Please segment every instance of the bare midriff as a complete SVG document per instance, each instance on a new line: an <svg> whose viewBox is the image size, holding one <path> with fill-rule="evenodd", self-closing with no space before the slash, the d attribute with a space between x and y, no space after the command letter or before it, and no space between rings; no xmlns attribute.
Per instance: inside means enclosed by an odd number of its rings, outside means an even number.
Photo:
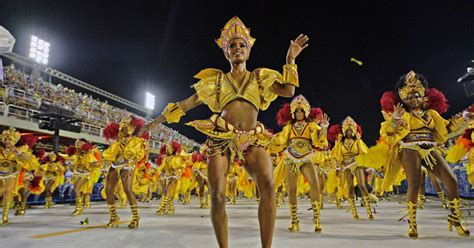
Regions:
<svg viewBox="0 0 474 248"><path fill-rule="evenodd" d="M236 129L244 131L249 131L253 130L256 126L258 114L258 110L256 109L254 105L243 99L235 99L227 104L222 110L221 117L234 126Z"/></svg>

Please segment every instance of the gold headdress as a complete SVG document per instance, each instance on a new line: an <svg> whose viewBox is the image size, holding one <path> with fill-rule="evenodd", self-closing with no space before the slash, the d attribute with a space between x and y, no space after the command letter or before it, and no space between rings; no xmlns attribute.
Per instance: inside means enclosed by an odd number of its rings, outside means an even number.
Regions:
<svg viewBox="0 0 474 248"><path fill-rule="evenodd" d="M306 118L308 118L309 115L311 110L311 107L309 103L304 96L300 94L293 99L290 104L291 113L293 120L295 117L295 113L298 108L301 108L304 112Z"/></svg>
<svg viewBox="0 0 474 248"><path fill-rule="evenodd" d="M221 31L221 34L219 38L215 40L218 46L222 49L226 51L230 41L235 38L241 38L246 42L249 49L252 47L256 39L250 36L250 29L246 27L242 21L237 17L233 17L226 23L224 27Z"/></svg>
<svg viewBox="0 0 474 248"><path fill-rule="evenodd" d="M124 118L123 118L119 124L119 128L120 134L123 129L126 129L126 133L129 135L132 135L134 132L136 128L137 127L133 124L133 120L131 115L129 115Z"/></svg>
<svg viewBox="0 0 474 248"><path fill-rule="evenodd" d="M407 98L410 93L414 92L418 93L421 97L425 97L425 88L421 81L417 78L416 74L413 70L411 71L405 75L405 79L404 86L399 89L398 93L401 99L404 100Z"/></svg>
<svg viewBox="0 0 474 248"><path fill-rule="evenodd" d="M21 136L21 135L15 128L11 127L10 128L3 131L2 134L2 138L1 136L2 143L6 144L5 143L6 140L10 140L10 141L14 146L20 140Z"/></svg>
<svg viewBox="0 0 474 248"><path fill-rule="evenodd" d="M346 131L346 130L350 129L354 135L357 134L357 123L349 116L345 118L342 123L342 129L343 135Z"/></svg>

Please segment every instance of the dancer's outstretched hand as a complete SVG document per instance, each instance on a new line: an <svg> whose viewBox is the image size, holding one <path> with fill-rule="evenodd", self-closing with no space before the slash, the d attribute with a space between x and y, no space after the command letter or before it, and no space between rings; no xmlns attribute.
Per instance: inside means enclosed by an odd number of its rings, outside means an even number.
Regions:
<svg viewBox="0 0 474 248"><path fill-rule="evenodd" d="M301 34L295 39L290 41L290 46L287 53L287 63L290 64L294 64L296 57L298 57L301 52L308 46L307 42L309 41L309 37L306 35Z"/></svg>

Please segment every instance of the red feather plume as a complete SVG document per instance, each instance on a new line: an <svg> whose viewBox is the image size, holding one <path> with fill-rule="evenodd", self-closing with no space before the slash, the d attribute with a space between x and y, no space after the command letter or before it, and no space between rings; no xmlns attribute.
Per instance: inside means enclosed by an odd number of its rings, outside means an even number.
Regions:
<svg viewBox="0 0 474 248"><path fill-rule="evenodd" d="M115 122L110 122L106 127L103 132L103 134L107 141L108 140L114 140L118 138L119 130L119 124L118 124Z"/></svg>
<svg viewBox="0 0 474 248"><path fill-rule="evenodd" d="M173 148L174 154L179 154L181 152L182 148L181 144L177 143L179 142L173 141L172 141L171 145Z"/></svg>
<svg viewBox="0 0 474 248"><path fill-rule="evenodd" d="M397 103L397 98L395 92L391 91L387 91L385 92L384 92L380 100L381 107L383 111L388 112L393 112L394 110L394 108Z"/></svg>
<svg viewBox="0 0 474 248"><path fill-rule="evenodd" d="M38 159L42 159L44 156L46 152L45 151L42 147L41 149L36 150L35 155Z"/></svg>
<svg viewBox="0 0 474 248"><path fill-rule="evenodd" d="M336 141L339 134L341 134L342 131L340 125L338 124L334 124L330 126L328 130L327 137L329 141L334 142Z"/></svg>
<svg viewBox="0 0 474 248"><path fill-rule="evenodd" d="M93 144L89 143L86 143L82 145L81 148L82 151L88 151L92 149L93 148Z"/></svg>
<svg viewBox="0 0 474 248"><path fill-rule="evenodd" d="M319 123L321 120L323 116L323 112L321 108L312 108L309 115L309 118L315 120Z"/></svg>
<svg viewBox="0 0 474 248"><path fill-rule="evenodd" d="M285 125L292 119L291 114L291 108L289 103L282 104L276 116L277 122L277 123L280 127Z"/></svg>
<svg viewBox="0 0 474 248"><path fill-rule="evenodd" d="M361 134L363 133L361 125L357 124L357 133L358 131L359 135L363 135Z"/></svg>
<svg viewBox="0 0 474 248"><path fill-rule="evenodd" d="M446 113L449 106L447 102L447 100L444 94L440 91L434 88L429 88L427 91L428 104L429 108L435 110L439 113Z"/></svg>
<svg viewBox="0 0 474 248"><path fill-rule="evenodd" d="M166 149L167 149L165 144L163 144L160 149L160 155L162 155L166 153Z"/></svg>
<svg viewBox="0 0 474 248"><path fill-rule="evenodd" d="M155 160L155 162L158 166L161 165L161 164L163 160L163 158L161 154L160 156L158 156Z"/></svg>
<svg viewBox="0 0 474 248"><path fill-rule="evenodd" d="M21 138L19 142L20 145L26 145L31 148L37 143L38 139L38 137L31 135L23 135L25 136L21 136Z"/></svg>
<svg viewBox="0 0 474 248"><path fill-rule="evenodd" d="M77 149L76 148L75 146L70 146L66 149L66 154L67 152L68 156L71 156L75 154Z"/></svg>

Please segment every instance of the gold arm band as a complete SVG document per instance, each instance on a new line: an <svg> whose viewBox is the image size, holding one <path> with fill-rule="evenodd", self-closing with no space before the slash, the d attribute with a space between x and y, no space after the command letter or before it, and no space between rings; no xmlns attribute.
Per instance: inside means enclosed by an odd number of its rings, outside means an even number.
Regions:
<svg viewBox="0 0 474 248"><path fill-rule="evenodd" d="M185 113L179 103L169 103L163 111L162 114L165 118L168 124L169 123L177 123L179 122L181 117L185 115Z"/></svg>
<svg viewBox="0 0 474 248"><path fill-rule="evenodd" d="M285 64L283 67L283 82L286 83L299 87L299 80L298 76L297 65L295 64Z"/></svg>

